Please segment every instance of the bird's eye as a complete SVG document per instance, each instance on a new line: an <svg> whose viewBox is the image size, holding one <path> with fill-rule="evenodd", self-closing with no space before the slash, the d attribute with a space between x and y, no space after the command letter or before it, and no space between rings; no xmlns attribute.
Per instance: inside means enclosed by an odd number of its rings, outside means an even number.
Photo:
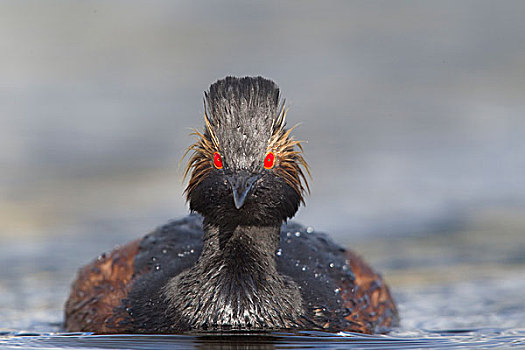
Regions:
<svg viewBox="0 0 525 350"><path fill-rule="evenodd" d="M266 169L270 169L274 167L275 161L275 156L273 152L268 152L264 160L264 168Z"/></svg>
<svg viewBox="0 0 525 350"><path fill-rule="evenodd" d="M218 169L222 169L223 167L223 162L221 157L219 153L217 152L216 151L213 155L213 162L214 166Z"/></svg>

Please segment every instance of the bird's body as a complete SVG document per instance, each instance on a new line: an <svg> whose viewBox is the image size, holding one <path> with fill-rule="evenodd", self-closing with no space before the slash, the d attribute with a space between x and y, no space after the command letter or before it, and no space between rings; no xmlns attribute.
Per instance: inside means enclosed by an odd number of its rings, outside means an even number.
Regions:
<svg viewBox="0 0 525 350"><path fill-rule="evenodd" d="M199 213L163 226L143 238L113 251L81 269L66 305L66 328L70 331L90 331L100 333L173 333L188 331L230 331L292 329L346 330L366 333L385 332L398 321L396 307L384 282L362 259L332 242L327 236L293 223L282 224L297 211L307 185L303 171L306 167L298 141L294 141L284 123L284 108L279 108L279 90L273 82L262 78L235 78L229 77L212 85L206 96L206 127L196 144L189 148L194 152L187 169L191 176L186 192L191 210Z"/></svg>

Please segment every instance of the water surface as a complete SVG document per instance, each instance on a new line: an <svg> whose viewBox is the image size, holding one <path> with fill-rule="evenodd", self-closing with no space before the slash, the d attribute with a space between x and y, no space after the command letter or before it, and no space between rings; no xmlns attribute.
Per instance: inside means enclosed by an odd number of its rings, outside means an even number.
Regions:
<svg viewBox="0 0 525 350"><path fill-rule="evenodd" d="M130 240L132 235L126 232L114 232L110 235L104 233L112 228L108 223L88 222L86 228L98 228L97 235L70 236L56 232L52 239L35 238L0 248L0 265L11 267L3 270L0 276L0 316L2 320L0 346L28 348L57 348L66 347L89 348L198 348L221 344L225 348L298 348L302 347L321 348L423 348L427 347L452 348L458 347L503 348L511 346L525 346L525 305L522 292L525 288L524 247L517 245L514 235L521 235L525 223L518 218L505 217L506 225L493 223L502 217L493 213L484 217L494 217L489 223L486 219L473 222L462 230L416 236L355 240L351 247L364 255L389 281L402 318L400 327L388 335L371 336L358 334L313 332L279 333L233 336L201 335L147 336L128 335L116 336L96 336L84 334L65 334L61 328L63 303L67 297L68 289L77 267L90 260L109 246Z"/></svg>
<svg viewBox="0 0 525 350"><path fill-rule="evenodd" d="M0 340L0 345L13 349L20 348L35 349L75 347L81 349L175 349L202 348L235 349L411 349L435 348L440 349L473 348L504 348L525 346L525 330L483 329L485 330L464 330L433 332L421 332L417 334L406 334L383 336L371 336L354 333L343 332L337 333L310 332L254 334L238 335L94 335L72 334L13 334L7 335L5 341Z"/></svg>

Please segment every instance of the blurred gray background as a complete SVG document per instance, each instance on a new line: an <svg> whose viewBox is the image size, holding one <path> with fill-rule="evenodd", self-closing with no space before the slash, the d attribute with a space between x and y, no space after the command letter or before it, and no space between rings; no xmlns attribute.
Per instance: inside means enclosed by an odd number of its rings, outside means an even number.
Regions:
<svg viewBox="0 0 525 350"><path fill-rule="evenodd" d="M289 124L302 123L294 135L309 142L304 146L312 171L312 193L296 218L302 222L332 233L341 241L360 236L410 234L447 229L486 212L511 212L515 217L525 213L525 98L525 3L519 1L405 2L377 1L358 2L262 1L258 2L94 1L6 1L0 5L0 236L5 240L61 234L86 234L94 222L105 222L115 231L128 230L130 237L139 236L168 219L186 215L180 157L191 142L190 127L203 127L202 93L214 81L227 75L262 75L277 81L287 102Z"/></svg>
<svg viewBox="0 0 525 350"><path fill-rule="evenodd" d="M294 134L305 143L306 157L312 168L311 193L296 220L332 234L339 243L361 252L391 282L406 328L522 327L524 323L525 219L525 1L366 1L209 2L187 1L0 1L0 320L0 329L59 330L63 304L76 269L112 246L141 236L170 219L184 216L189 211L182 196L183 151L193 140L189 128L203 126L202 92L213 82L228 75L261 75L276 80L287 99L289 124L302 123Z"/></svg>

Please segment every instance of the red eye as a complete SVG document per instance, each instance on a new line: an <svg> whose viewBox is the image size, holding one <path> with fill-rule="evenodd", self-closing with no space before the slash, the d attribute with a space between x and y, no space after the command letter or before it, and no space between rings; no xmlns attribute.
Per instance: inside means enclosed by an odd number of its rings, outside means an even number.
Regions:
<svg viewBox="0 0 525 350"><path fill-rule="evenodd" d="M273 152L269 152L266 156L264 160L264 167L265 169L269 169L273 168L273 167L275 163L275 156Z"/></svg>
<svg viewBox="0 0 525 350"><path fill-rule="evenodd" d="M223 168L223 164L222 159L219 153L217 152L215 152L213 156L213 161L214 165L217 169L221 169Z"/></svg>

